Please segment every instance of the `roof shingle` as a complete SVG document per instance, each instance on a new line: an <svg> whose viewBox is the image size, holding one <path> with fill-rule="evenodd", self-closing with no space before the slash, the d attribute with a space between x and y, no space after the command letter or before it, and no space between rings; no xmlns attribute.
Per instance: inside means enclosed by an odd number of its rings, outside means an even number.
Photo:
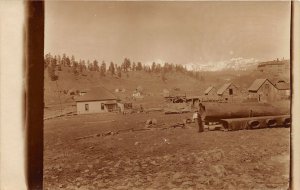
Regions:
<svg viewBox="0 0 300 190"><path fill-rule="evenodd" d="M222 95L225 91L232 83L225 83L222 87L218 89L217 93L218 95Z"/></svg>
<svg viewBox="0 0 300 190"><path fill-rule="evenodd" d="M215 87L211 86L209 87L205 90L205 94L207 94Z"/></svg>
<svg viewBox="0 0 300 190"><path fill-rule="evenodd" d="M248 89L248 91L253 92L257 92L262 85L267 81L268 81L274 86L272 82L270 80L266 79L256 79L251 85Z"/></svg>

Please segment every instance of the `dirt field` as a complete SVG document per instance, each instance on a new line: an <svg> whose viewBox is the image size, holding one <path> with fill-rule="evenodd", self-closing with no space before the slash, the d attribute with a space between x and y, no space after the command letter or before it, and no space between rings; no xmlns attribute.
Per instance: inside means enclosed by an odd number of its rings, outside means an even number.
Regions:
<svg viewBox="0 0 300 190"><path fill-rule="evenodd" d="M44 130L44 189L153 189L287 189L289 181L289 140L290 128L279 128L236 131L232 132L212 131L199 134L193 125L184 129L180 128L160 130L129 132L102 137L95 137L78 140L75 138L111 131L134 128L141 129L145 127L145 120L155 117L160 125L163 121L167 125L178 122L187 117L191 117L191 114L164 115L162 112L124 115L118 114L103 114L81 115L51 119L45 121Z"/></svg>

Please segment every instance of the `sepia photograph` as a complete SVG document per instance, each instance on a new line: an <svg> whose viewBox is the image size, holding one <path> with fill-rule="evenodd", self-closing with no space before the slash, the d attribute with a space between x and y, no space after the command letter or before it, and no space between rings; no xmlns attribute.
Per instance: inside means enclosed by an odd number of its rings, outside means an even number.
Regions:
<svg viewBox="0 0 300 190"><path fill-rule="evenodd" d="M291 69L290 58L290 36L291 2L79 2L58 2L46 1L45 6L44 90L44 189L187 189L288 189L290 182Z"/></svg>
<svg viewBox="0 0 300 190"><path fill-rule="evenodd" d="M295 37L300 28L296 18L299 17L300 3L293 1L37 1L22 2L5 0L1 2L0 60L1 64L0 129L0 189L91 190L277 190L297 189L296 169L300 161L296 151L296 136L300 131L296 128L299 123L298 112L300 101L296 101L300 91L297 85L299 67L296 53L300 40Z"/></svg>

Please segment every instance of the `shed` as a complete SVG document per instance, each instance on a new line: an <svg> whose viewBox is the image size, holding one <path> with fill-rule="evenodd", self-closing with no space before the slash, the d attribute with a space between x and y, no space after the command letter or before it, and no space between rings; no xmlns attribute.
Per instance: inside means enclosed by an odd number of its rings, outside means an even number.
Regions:
<svg viewBox="0 0 300 190"><path fill-rule="evenodd" d="M83 96L81 96L75 99L76 103L77 112L78 114L99 113L111 112L116 111L118 110L117 101L117 97L107 90L99 87L100 88L94 88L89 91Z"/></svg>
<svg viewBox="0 0 300 190"><path fill-rule="evenodd" d="M278 94L280 95L282 99L289 99L290 97L290 83L288 83L282 80L278 81L275 85L275 86L277 89L278 90Z"/></svg>
<svg viewBox="0 0 300 190"><path fill-rule="evenodd" d="M251 85L248 89L249 97L250 98L255 98L259 101L257 102L270 102L275 100L278 98L277 95L278 90L277 89L269 79L256 79Z"/></svg>
<svg viewBox="0 0 300 190"><path fill-rule="evenodd" d="M241 94L238 88L231 82L227 83L226 83L219 88L217 92L217 94L221 100L226 100L224 101L233 100L235 96L236 97L240 95Z"/></svg>

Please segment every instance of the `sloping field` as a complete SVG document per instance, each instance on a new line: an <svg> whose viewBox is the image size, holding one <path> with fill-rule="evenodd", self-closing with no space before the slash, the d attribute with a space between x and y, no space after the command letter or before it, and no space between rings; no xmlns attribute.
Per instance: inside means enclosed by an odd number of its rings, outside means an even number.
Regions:
<svg viewBox="0 0 300 190"><path fill-rule="evenodd" d="M185 118L190 117L190 114L171 115L164 115L160 113L143 113L130 115L108 114L81 115L69 117L64 117L45 121L44 130L45 137L44 152L44 181L45 189L153 189L287 189L289 180L289 157L290 143L289 138L290 128L278 128L254 130L246 130L230 132L214 131L199 134L193 126L184 129L180 128L171 129L129 132L114 135L94 137L78 140L76 138L105 132L131 128L142 129L147 119L156 118L159 125L163 123L167 125L181 121Z"/></svg>

